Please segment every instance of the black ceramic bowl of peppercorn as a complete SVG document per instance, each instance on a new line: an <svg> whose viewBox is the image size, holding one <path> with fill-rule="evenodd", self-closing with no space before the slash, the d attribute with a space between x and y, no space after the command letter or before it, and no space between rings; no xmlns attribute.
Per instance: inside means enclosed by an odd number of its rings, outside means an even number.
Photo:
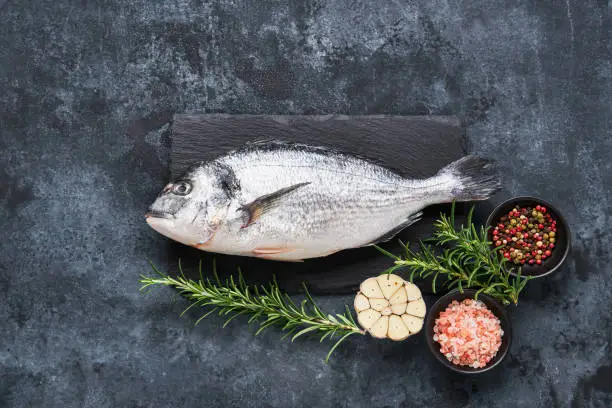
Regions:
<svg viewBox="0 0 612 408"><path fill-rule="evenodd" d="M551 274L556 271L569 255L571 234L567 223L559 211L549 203L541 199L533 197L515 197L504 202L497 206L487 219L486 226L489 227L488 236L499 253L508 260L505 264L512 275L516 275L520 269L522 276L543 277Z"/></svg>
<svg viewBox="0 0 612 408"><path fill-rule="evenodd" d="M477 291L472 289L454 289L437 300L428 311L424 326L426 341L430 350L436 359L448 368L456 372L464 374L476 374L486 372L499 365L508 353L512 338L512 331L511 322L506 309L501 303L489 296L480 293L476 299ZM467 299L471 301L479 301L468 305L464 304ZM441 338L441 334L447 337Z"/></svg>

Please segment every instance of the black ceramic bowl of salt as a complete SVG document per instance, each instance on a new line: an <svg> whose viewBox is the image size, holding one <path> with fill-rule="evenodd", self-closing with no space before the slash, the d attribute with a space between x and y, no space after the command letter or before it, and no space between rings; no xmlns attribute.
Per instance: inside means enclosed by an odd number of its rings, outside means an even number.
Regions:
<svg viewBox="0 0 612 408"><path fill-rule="evenodd" d="M510 320L505 307L499 302L487 295L479 294L477 300L482 301L491 312L499 319L501 328L503 332L501 339L501 344L495 355L484 367L476 368L462 365L458 365L450 361L446 356L442 354L440 344L434 338L434 327L439 316L453 301L461 302L466 299L474 299L477 291L470 289L464 289L463 292L455 289L437 300L428 311L424 326L426 341L430 350L436 359L450 369L456 372L464 374L476 374L488 371L497 366L506 356L510 347L512 336L512 329Z"/></svg>
<svg viewBox="0 0 612 408"><path fill-rule="evenodd" d="M529 207L544 206L551 215L553 219L557 221L556 228L556 235L555 248L551 251L551 255L539 265L535 264L531 265L527 264L522 265L522 269L513 263L506 263L508 272L515 276L520 269L522 276L543 277L549 275L558 270L567 257L570 251L571 233L568 224L565 219L558 210L552 205L544 200L535 197L527 196L521 196L509 199L498 205L489 216L486 222L486 226L489 227L488 234L489 241L495 242L492 233L502 216L507 215L516 205L522 208Z"/></svg>

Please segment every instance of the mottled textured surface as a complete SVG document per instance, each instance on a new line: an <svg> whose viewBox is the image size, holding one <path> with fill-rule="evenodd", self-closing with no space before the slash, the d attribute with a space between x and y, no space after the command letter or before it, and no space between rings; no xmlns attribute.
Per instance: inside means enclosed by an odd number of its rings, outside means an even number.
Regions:
<svg viewBox="0 0 612 408"><path fill-rule="evenodd" d="M612 403L610 238L612 123L611 9L605 1L448 1L438 0L379 2L318 1L262 2L143 1L0 0L0 227L3 232L0 254L0 406L13 407L323 406L538 407L609 407ZM141 214L167 178L168 120L173 112L312 114L331 113L457 114L465 120L474 151L500 160L509 192L540 195L556 203L571 222L576 240L572 257L557 276L534 284L513 314L515 339L504 365L484 376L464 378L448 371L429 356L423 338L397 345L356 338L339 350L328 366L323 361L327 346L308 339L282 343L274 330L255 338L242 320L220 330L220 319L210 318L194 329L195 312L176 318L186 304L168 289L139 294L138 274L148 271L147 258L164 266L168 261L165 239L146 226ZM349 297L319 299L326 309L339 310Z"/></svg>

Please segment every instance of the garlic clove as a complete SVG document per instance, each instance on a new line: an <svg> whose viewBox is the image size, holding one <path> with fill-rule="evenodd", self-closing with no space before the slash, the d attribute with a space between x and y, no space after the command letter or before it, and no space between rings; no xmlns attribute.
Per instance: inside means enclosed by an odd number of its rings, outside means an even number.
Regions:
<svg viewBox="0 0 612 408"><path fill-rule="evenodd" d="M397 315L401 315L405 313L406 311L406 303L400 303L402 304L397 304L391 305L391 312Z"/></svg>
<svg viewBox="0 0 612 408"><path fill-rule="evenodd" d="M382 292L378 282L376 278L367 278L360 286L360 290L366 297L371 298L384 298L383 292Z"/></svg>
<svg viewBox="0 0 612 408"><path fill-rule="evenodd" d="M381 313L372 309L368 309L358 313L358 322L364 329L368 330L378 321L381 316Z"/></svg>
<svg viewBox="0 0 612 408"><path fill-rule="evenodd" d="M385 299L371 298L369 299L370 307L373 309L378 311L382 311L383 310L389 306L389 302Z"/></svg>
<svg viewBox="0 0 612 408"><path fill-rule="evenodd" d="M410 332L412 334L418 333L422 328L423 326L423 319L418 317L413 316L408 314L405 314L400 317L403 321L403 322Z"/></svg>
<svg viewBox="0 0 612 408"><path fill-rule="evenodd" d="M354 307L357 312L361 312L362 311L370 308L370 303L368 300L368 298L361 293L358 293L354 301Z"/></svg>
<svg viewBox="0 0 612 408"><path fill-rule="evenodd" d="M373 337L383 339L381 338L386 338L388 330L389 322L389 316L381 316L374 324L369 330L369 332Z"/></svg>
<svg viewBox="0 0 612 408"><path fill-rule="evenodd" d="M397 304L405 304L409 301L408 300L407 294L404 286L401 286L391 297L389 300L390 305Z"/></svg>
<svg viewBox="0 0 612 408"><path fill-rule="evenodd" d="M392 340L396 341L400 341L405 339L410 336L411 332L406 326L400 316L392 315L389 317L388 330L387 337Z"/></svg>
<svg viewBox="0 0 612 408"><path fill-rule="evenodd" d="M393 313L391 308L390 306L386 306L381 312L382 315L384 316L388 316L392 314Z"/></svg>
<svg viewBox="0 0 612 408"><path fill-rule="evenodd" d="M413 301L421 298L422 297L420 289L415 284L408 282L407 282L405 286L408 301Z"/></svg>
<svg viewBox="0 0 612 408"><path fill-rule="evenodd" d="M422 298L412 302L409 302L406 309L406 313L407 313L414 316L423 318L425 315L426 311L426 307L425 303Z"/></svg>
<svg viewBox="0 0 612 408"><path fill-rule="evenodd" d="M404 280L400 277L396 275L392 274L383 274L376 278L381 289L384 297L388 299L397 291L399 287L403 286Z"/></svg>

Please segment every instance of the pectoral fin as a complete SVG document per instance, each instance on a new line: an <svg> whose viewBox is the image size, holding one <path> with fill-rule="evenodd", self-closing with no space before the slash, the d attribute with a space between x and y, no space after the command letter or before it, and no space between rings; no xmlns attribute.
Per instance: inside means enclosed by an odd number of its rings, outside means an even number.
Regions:
<svg viewBox="0 0 612 408"><path fill-rule="evenodd" d="M311 182L306 182L293 185L276 191L270 194L259 197L252 202L240 208L240 210L244 211L248 214L248 218L242 228L245 228L252 224L264 214L273 208L279 205L284 197L291 192L301 187L308 185Z"/></svg>

